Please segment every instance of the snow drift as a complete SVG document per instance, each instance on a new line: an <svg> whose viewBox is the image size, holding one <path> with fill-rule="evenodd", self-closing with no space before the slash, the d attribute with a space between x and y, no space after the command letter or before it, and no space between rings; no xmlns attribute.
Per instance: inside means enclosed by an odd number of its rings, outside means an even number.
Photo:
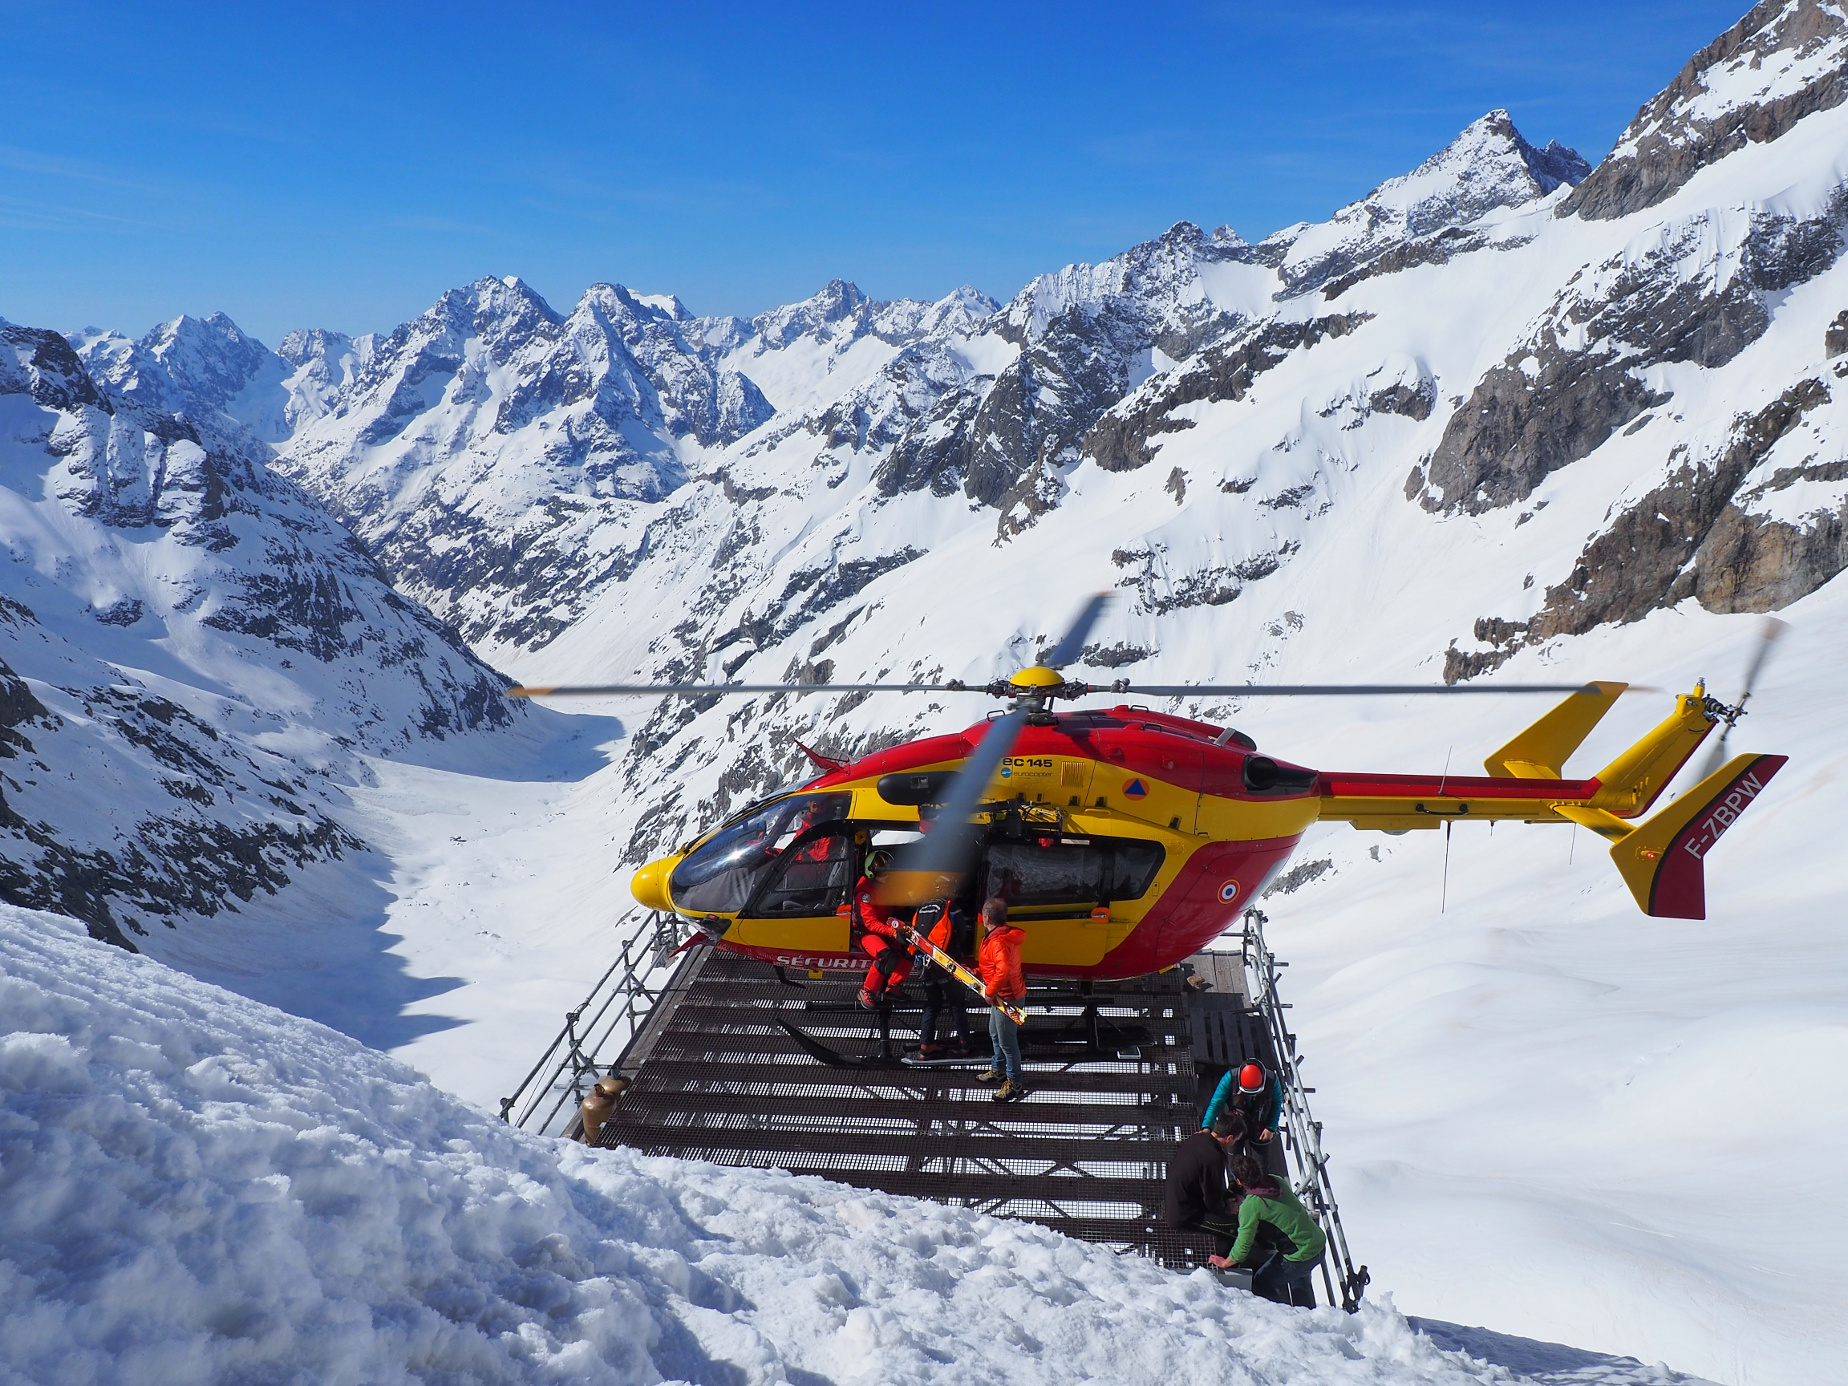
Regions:
<svg viewBox="0 0 1848 1386"><path fill-rule="evenodd" d="M668 1378L720 1383L935 1382L1460 1383L1507 1377L1418 1336L1391 1307L1296 1312L1027 1225L790 1176L590 1150L514 1131L429 1085L415 1071L331 1032L87 939L67 919L0 908L0 1383L311 1381L325 1385L414 1381L644 1383Z"/></svg>

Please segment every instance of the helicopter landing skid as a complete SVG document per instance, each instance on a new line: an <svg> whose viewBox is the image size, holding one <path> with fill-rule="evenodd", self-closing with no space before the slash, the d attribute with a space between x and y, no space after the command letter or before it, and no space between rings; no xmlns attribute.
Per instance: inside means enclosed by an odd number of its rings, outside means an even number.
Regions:
<svg viewBox="0 0 1848 1386"><path fill-rule="evenodd" d="M889 1036L882 1045L882 1054L864 1058L856 1058L841 1053L788 1022L778 1021L778 1025L808 1053L826 1067L857 1070L896 1070L909 1067L903 1059L889 1053Z"/></svg>

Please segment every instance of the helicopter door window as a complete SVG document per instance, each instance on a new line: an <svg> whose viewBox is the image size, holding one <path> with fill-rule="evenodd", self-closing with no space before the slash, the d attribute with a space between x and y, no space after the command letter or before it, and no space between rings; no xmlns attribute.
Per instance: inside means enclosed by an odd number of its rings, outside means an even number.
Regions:
<svg viewBox="0 0 1848 1386"><path fill-rule="evenodd" d="M1082 840L1047 837L991 843L987 853L987 890L1020 905L1074 904L1135 899L1145 893L1158 871L1165 854L1160 844L1138 841L1099 839Z"/></svg>
<svg viewBox="0 0 1848 1386"><path fill-rule="evenodd" d="M767 876L763 887L743 912L751 917L830 915L847 900L855 869L855 844L848 828L828 828L793 842Z"/></svg>
<svg viewBox="0 0 1848 1386"><path fill-rule="evenodd" d="M844 820L851 808L852 796L848 793L788 796L754 809L720 830L691 853L673 870L668 889L677 908L688 913L734 913L742 908L771 869L808 829L816 825Z"/></svg>

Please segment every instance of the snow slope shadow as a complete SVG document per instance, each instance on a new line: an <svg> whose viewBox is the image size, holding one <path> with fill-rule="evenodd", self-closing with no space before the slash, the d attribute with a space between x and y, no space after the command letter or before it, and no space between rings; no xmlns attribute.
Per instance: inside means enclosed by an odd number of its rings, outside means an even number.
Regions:
<svg viewBox="0 0 1848 1386"><path fill-rule="evenodd" d="M1700 1386L1704 1379L1681 1374L1663 1365L1650 1366L1628 1357L1617 1357L1558 1344L1504 1334L1485 1329L1408 1316L1407 1323L1443 1349L1465 1353L1472 1358L1504 1367L1544 1386L1660 1386Z"/></svg>
<svg viewBox="0 0 1848 1386"><path fill-rule="evenodd" d="M389 930L388 908L398 895L389 885L393 863L384 854L369 850L305 874L273 899L247 904L238 914L188 922L187 928L145 949L173 967L256 1001L326 1025L373 1048L386 1051L464 1023L460 1017L412 1012L415 1004L464 986L461 976L414 976L408 960L392 951L403 937Z"/></svg>
<svg viewBox="0 0 1848 1386"><path fill-rule="evenodd" d="M531 703L523 726L498 730L491 735L470 734L441 740L423 739L391 751L390 761L483 779L536 784L562 784L582 781L606 767L612 758L610 747L628 737L627 727L618 717L593 713L568 714Z"/></svg>

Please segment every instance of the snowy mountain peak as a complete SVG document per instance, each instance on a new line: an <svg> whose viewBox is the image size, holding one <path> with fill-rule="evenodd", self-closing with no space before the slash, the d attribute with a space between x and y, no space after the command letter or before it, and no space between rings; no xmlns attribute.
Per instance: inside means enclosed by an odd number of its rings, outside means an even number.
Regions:
<svg viewBox="0 0 1848 1386"><path fill-rule="evenodd" d="M1257 253L1278 263L1287 294L1299 294L1349 273L1410 241L1471 226L1498 211L1523 207L1551 194L1563 184L1576 185L1589 174L1589 166L1579 154L1555 141L1538 148L1524 138L1505 109L1495 109L1468 125L1451 143L1409 173L1385 181L1361 199L1338 210L1326 223L1282 229L1261 243Z"/></svg>
<svg viewBox="0 0 1848 1386"><path fill-rule="evenodd" d="M1848 96L1848 11L1830 0L1763 0L1733 27L1695 55L1668 86L1641 109L1612 152L1560 207L1560 215L1576 214L1591 220L1611 219L1652 206L1672 195L1700 170L1748 144L1778 140L1806 116L1840 106Z"/></svg>
<svg viewBox="0 0 1848 1386"><path fill-rule="evenodd" d="M1403 235L1416 236L1447 227L1467 225L1494 210L1521 206L1554 191L1561 183L1578 184L1591 170L1583 157L1553 140L1542 150L1523 138L1506 109L1495 109L1470 124L1451 143L1410 172L1383 182L1364 198L1335 212L1330 224L1339 226L1369 223L1389 223Z"/></svg>
<svg viewBox="0 0 1848 1386"><path fill-rule="evenodd" d="M215 311L203 319L184 314L151 330L137 345L157 362L179 389L183 400L236 414L239 398L264 375L275 376L274 356L264 344L244 333L228 315Z"/></svg>
<svg viewBox="0 0 1848 1386"><path fill-rule="evenodd" d="M275 352L292 366L300 367L314 360L333 359L354 348L354 339L342 333L326 329L295 329L286 334Z"/></svg>

